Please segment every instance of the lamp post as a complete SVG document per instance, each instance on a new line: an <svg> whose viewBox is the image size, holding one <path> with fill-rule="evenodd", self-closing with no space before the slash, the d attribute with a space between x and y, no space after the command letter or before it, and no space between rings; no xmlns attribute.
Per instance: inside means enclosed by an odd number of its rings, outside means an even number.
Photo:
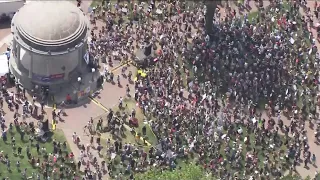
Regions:
<svg viewBox="0 0 320 180"><path fill-rule="evenodd" d="M92 82L94 82L94 74L96 70L94 69L96 68L92 68L91 70L92 74Z"/></svg>
<svg viewBox="0 0 320 180"><path fill-rule="evenodd" d="M83 78L79 77L77 79L79 85L78 89L80 92L80 88L82 79Z"/></svg>
<svg viewBox="0 0 320 180"><path fill-rule="evenodd" d="M76 95L75 100L76 105L78 103L80 90L82 78L80 77L77 78L78 86L78 91L74 91L75 95Z"/></svg>

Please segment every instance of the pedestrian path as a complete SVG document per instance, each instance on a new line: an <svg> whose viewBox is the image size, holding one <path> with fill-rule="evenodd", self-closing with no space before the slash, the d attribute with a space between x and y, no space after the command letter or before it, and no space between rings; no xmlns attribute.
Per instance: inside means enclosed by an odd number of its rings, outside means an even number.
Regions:
<svg viewBox="0 0 320 180"><path fill-rule="evenodd" d="M10 34L8 35L0 41L0 47L1 47L6 44L8 46L10 46L12 42L13 36L14 35Z"/></svg>

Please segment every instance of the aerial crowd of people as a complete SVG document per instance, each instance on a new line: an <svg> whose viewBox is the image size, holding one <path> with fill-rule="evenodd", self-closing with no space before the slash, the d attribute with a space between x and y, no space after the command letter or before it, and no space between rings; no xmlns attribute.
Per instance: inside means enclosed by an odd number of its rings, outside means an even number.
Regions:
<svg viewBox="0 0 320 180"><path fill-rule="evenodd" d="M30 102L27 98L24 89L20 89L19 84L16 84L16 91L10 91L5 83L1 87L0 106L1 128L1 141L0 159L2 168L3 168L0 174L1 179L10 179L14 178L31 179L68 179L79 178L80 169L78 169L74 161L74 153L68 149L67 142L60 139L53 139L56 137L49 130L49 125L48 121L44 116L45 113L42 105L38 105L35 103L35 99ZM12 121L9 120L8 115L13 114Z"/></svg>
<svg viewBox="0 0 320 180"><path fill-rule="evenodd" d="M319 134L317 124L318 115L319 57L315 38L309 30L314 17L310 9L305 7L305 3L274 1L268 7L259 9L257 14L246 14L241 16L226 6L226 17L222 17L218 8L214 19L214 31L210 36L205 33L205 7L200 3L191 7L183 2L142 5L133 4L133 18L128 20L129 12L122 10L129 5L115 5L112 12L108 9L92 12L92 17L105 16L106 26L93 32L92 52L109 62L134 59L134 50L146 42L153 44L154 55L151 60L153 65L146 68L147 76L136 75L134 97L158 140L157 145L147 149L138 146L117 141L113 144L108 140L107 155L119 154L121 163L117 166L118 170L113 175L119 178L126 174L133 176L138 172L143 172L155 167L159 169L173 169L179 166L177 159L196 157L196 163L203 166L206 171L216 176L228 179L250 177L268 179L272 177L282 177L287 169L293 173L302 161L305 168L316 165L316 153L310 149L310 141L318 142ZM108 51L116 53L109 57L103 52ZM317 4L313 13L317 14ZM302 8L306 16L300 13ZM132 118L135 112L127 116ZM108 172L112 174L112 169Z"/></svg>
<svg viewBox="0 0 320 180"><path fill-rule="evenodd" d="M310 141L318 142L317 111L319 95L318 91L319 81L319 57L315 38L309 30L313 17L311 10L304 7L304 3L274 1L265 9L260 9L256 15L245 14L242 18L227 7L226 17L222 18L218 8L216 11L213 34L209 36L205 33L205 7L200 3L190 8L184 3L149 3L150 6L133 4L133 19L125 20L130 15L123 9L129 6L116 4L111 12L109 7L103 10L97 10L92 13L94 23L102 14L106 21L106 26L92 32L91 52L111 63L118 60L128 60L134 58L134 50L145 42L151 42L154 46L154 65L147 67L147 76L136 75L134 97L145 116L159 142L147 150L139 146L118 141L107 141L107 154L113 160L116 153L120 158L120 164L113 166L114 161L107 162L110 175L120 179L127 173L132 179L135 173L144 172L155 167L159 169L173 169L180 166L176 160L196 157L196 163L203 166L205 170L213 175L227 179L240 178L261 178L266 179L283 176L286 170L295 171L302 161L305 168L311 165L316 166L316 154L310 150ZM106 72L107 79L113 79L114 74ZM299 8L304 10L307 16L300 15ZM114 52L111 57L106 55L106 51ZM137 112L133 111L128 117L132 117ZM315 11L316 16L318 8L316 4Z"/></svg>
<svg viewBox="0 0 320 180"><path fill-rule="evenodd" d="M105 25L91 30L90 52L98 64L102 62L111 65L116 61L127 61L135 59L134 51L144 46L147 42L153 45L152 56L145 60L149 66L143 67L145 74L128 72L124 69L117 79L119 85L125 81L122 74L135 84L132 92L127 84L127 95L131 94L145 117L143 126L141 136L147 141L149 136L156 136L157 142L151 142L152 146L142 146L138 143L125 143L120 140L108 140L104 143L102 139L91 136L90 144L84 145L77 134L73 133L73 141L81 150L80 159L73 162L74 168L59 168L60 179L73 174L85 164L85 175L87 179L97 178L101 179L106 172L115 179L135 179L136 175L152 169L163 170L172 170L180 167L181 163L192 162L202 167L208 175L226 179L267 179L283 177L285 172L295 173L298 165L308 169L312 166L317 167L316 153L310 147L311 143L319 143L320 131L318 124L319 87L320 79L319 70L320 64L316 41L311 32L313 18L317 17L318 6L316 5L314 14L302 3L296 1L290 2L272 1L268 7L260 8L257 13L240 15L228 6L224 8L226 17L222 16L222 9L216 8L212 35L207 35L205 28L205 7L202 3L172 2L152 2L148 4L106 4L93 10L90 16L93 25L102 18ZM54 152L46 156L44 166L48 169L58 160L60 164L73 159L73 154L66 150L65 144L53 141ZM4 92L9 109L15 110L15 123L17 127L20 109L13 97L25 99L24 91L20 91L14 96ZM45 112L34 105L34 100L30 105L27 101L22 106L22 117L31 115L37 118ZM111 110L106 124L100 119L96 129L101 130L103 125L110 126L114 114ZM94 149L107 158L101 162L91 153ZM106 81L113 81L115 75L106 68L105 77ZM30 155L30 164L37 166L43 163ZM86 127L91 131L95 130L92 118ZM134 118L137 112L133 110L128 113L128 118ZM10 164L1 151L0 158L4 158L9 171ZM146 134L146 128L150 128L154 134ZM119 124L118 128L121 132L123 125ZM246 0L243 9L247 8L248 4ZM306 15L300 13L301 8ZM0 106L4 101L0 98ZM106 52L113 52L109 56Z"/></svg>

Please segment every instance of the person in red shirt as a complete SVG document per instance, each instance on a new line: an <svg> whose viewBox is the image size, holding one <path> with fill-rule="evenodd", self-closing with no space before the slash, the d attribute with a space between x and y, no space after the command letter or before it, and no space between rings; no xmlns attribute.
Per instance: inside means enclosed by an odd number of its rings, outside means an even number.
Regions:
<svg viewBox="0 0 320 180"><path fill-rule="evenodd" d="M66 99L66 101L69 105L71 102L71 98L70 94L67 94Z"/></svg>

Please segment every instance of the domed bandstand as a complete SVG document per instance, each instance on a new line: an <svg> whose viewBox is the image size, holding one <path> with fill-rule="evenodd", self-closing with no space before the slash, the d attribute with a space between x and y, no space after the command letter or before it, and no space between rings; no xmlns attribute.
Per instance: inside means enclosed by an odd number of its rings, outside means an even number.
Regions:
<svg viewBox="0 0 320 180"><path fill-rule="evenodd" d="M89 21L83 12L71 2L67 1L31 1L21 8L15 15L12 20L11 29L13 35L12 50L12 55L10 59L10 69L12 73L21 85L27 89L34 90L44 86L49 89L51 94L54 94L63 91L63 89L69 86L73 81L77 81L80 75L84 77L84 71L86 64L83 58L87 52L87 41L89 33Z"/></svg>
<svg viewBox="0 0 320 180"><path fill-rule="evenodd" d="M86 52L87 47L88 27L88 21L83 12L73 4L67 1L32 1L20 9L15 15L12 20L11 28L13 36L12 49L13 56L10 60L10 69L15 76L24 87L31 89L36 85L43 86L49 86L52 91L58 90L65 84L72 80L73 75L77 76L77 71L80 71L84 63L83 57Z"/></svg>

